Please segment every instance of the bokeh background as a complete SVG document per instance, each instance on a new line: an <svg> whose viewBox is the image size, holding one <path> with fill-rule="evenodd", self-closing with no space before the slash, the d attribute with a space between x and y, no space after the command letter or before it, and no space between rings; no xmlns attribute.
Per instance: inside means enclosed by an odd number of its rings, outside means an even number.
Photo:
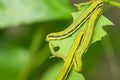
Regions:
<svg viewBox="0 0 120 80"><path fill-rule="evenodd" d="M60 69L62 65L57 64L61 62L62 62L63 65L63 60L59 58L49 58L51 55L48 48L48 44L45 40L46 35L49 33L63 30L64 29L71 24L72 20L71 12L77 11L73 4L81 2L82 0L0 0L0 80L53 80L54 75L56 74L56 67ZM119 8L105 4L103 14L105 16L112 21L115 25L116 26L109 26L103 27L105 31L109 34L102 38L102 40L92 44L83 58L83 69L82 73L86 80L120 80L120 8ZM120 2L119 0L115 0L119 2ZM83 0L83 1L87 1L88 0Z"/></svg>

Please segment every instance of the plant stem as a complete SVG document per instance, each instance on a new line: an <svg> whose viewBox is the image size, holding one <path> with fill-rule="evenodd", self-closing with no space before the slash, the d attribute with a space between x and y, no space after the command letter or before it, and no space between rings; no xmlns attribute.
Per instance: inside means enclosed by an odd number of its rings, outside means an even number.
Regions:
<svg viewBox="0 0 120 80"><path fill-rule="evenodd" d="M46 51L45 50L47 46L45 46L42 48L44 41L45 32L44 34L45 30L45 27L41 27L43 28L38 28L38 29L33 37L32 41L31 39L30 50L30 57L28 62L25 66L21 71L19 77L19 79L17 80L27 80L29 77L31 73L35 71L36 68L37 70L37 67L41 65L48 57L48 54L42 53ZM38 62L39 60L39 64ZM38 56L39 55L41 56Z"/></svg>
<svg viewBox="0 0 120 80"><path fill-rule="evenodd" d="M117 2L110 0L102 0L105 2L109 4L120 8L120 3L118 2Z"/></svg>
<svg viewBox="0 0 120 80"><path fill-rule="evenodd" d="M110 3L112 5L120 8L120 3L113 1L109 1L109 5Z"/></svg>

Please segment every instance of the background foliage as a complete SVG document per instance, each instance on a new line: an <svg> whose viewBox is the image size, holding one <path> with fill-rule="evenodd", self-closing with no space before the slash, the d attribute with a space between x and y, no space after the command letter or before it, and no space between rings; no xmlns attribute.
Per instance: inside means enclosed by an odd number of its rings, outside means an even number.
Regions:
<svg viewBox="0 0 120 80"><path fill-rule="evenodd" d="M53 80L59 71L62 66L63 62L61 59L57 58L49 58L50 54L51 55L49 51L47 42L45 41L45 37L48 33L53 32L60 31L67 27L67 26L71 24L72 20L71 12L76 11L77 10L73 7L73 3L78 2L80 1L70 0L0 0L0 80L50 80L48 79ZM105 5L104 10L103 14L111 20L115 25L115 27L111 26L107 27L103 27L108 34L108 36L105 36L102 40L95 43L91 45L83 59L84 66L83 68L83 72L82 72L84 76L87 80L119 80L120 78L120 66L120 56L120 48L120 36L119 38L120 30L120 9L112 6L106 6Z"/></svg>

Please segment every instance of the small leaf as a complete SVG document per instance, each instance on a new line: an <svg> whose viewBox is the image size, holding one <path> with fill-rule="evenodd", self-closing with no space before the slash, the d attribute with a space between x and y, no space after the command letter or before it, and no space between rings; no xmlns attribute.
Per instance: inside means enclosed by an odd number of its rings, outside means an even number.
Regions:
<svg viewBox="0 0 120 80"><path fill-rule="evenodd" d="M72 36L65 38L61 40L53 41L49 41L52 43L53 47L59 46L59 50L55 52L57 53L55 54L60 54L67 57L68 54L70 50L72 45L73 45L75 39L79 31L87 25L85 24L83 25L82 26L82 27L73 34L72 35ZM109 25L113 25L113 23L103 16L101 15L97 22L95 26L93 38L91 44L97 41L102 39L102 37L104 37L107 33L101 28L104 26ZM81 10L77 12L72 13L73 15L74 20L84 12L88 6L83 6Z"/></svg>

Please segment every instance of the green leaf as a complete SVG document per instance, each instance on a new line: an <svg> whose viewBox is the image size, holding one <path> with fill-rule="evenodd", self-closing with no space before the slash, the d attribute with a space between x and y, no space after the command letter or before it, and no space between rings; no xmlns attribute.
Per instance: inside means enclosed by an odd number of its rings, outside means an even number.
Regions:
<svg viewBox="0 0 120 80"><path fill-rule="evenodd" d="M51 44L52 42L53 47L59 46L59 50L55 52L57 53L55 54L59 54L67 57L68 54L70 50L72 45L73 45L75 39L80 30L86 26L86 25L85 23L82 27L71 36L61 40L54 41L50 41ZM103 29L102 27L108 25L113 25L113 23L107 19L107 18L102 15L101 15L97 22L95 27L94 32L93 38L91 44L102 39L102 37L103 37L107 34ZM71 13L73 14L73 18L74 20L84 12L88 6L83 6L81 10L77 12Z"/></svg>
<svg viewBox="0 0 120 80"><path fill-rule="evenodd" d="M81 28L74 33L73 35L72 33L72 36L59 40L54 40L49 42L51 43L53 47L59 47L59 48L56 52L56 56L57 54L62 55L66 57L68 56L69 51L70 51L75 39L77 35L81 30L82 29L84 29L87 24L85 22L85 24L81 26ZM101 28L104 26L109 25L113 25L113 23L107 19L107 18L102 15L101 15L97 22L96 23L94 30L94 33L93 38L91 42L91 44L102 39L102 37L104 37L107 33ZM83 76L82 75L82 74L76 72L75 73L73 69L73 73L71 73L69 77L71 77L67 79L69 80L73 80L71 79L76 80L84 80ZM80 11L72 13L73 15L73 20L77 19L77 17L81 15L86 9L88 6L84 6ZM61 56L58 57L63 58ZM79 77L76 76L79 75ZM77 77L74 77L75 76ZM77 78L79 79L76 79Z"/></svg>
<svg viewBox="0 0 120 80"><path fill-rule="evenodd" d="M15 26L21 24L26 24L36 22L40 21L38 22L41 22L51 20L64 19L68 19L70 18L70 14L68 13L70 13L72 8L70 8L69 1L70 0L0 0L0 28L4 28L8 26Z"/></svg>

